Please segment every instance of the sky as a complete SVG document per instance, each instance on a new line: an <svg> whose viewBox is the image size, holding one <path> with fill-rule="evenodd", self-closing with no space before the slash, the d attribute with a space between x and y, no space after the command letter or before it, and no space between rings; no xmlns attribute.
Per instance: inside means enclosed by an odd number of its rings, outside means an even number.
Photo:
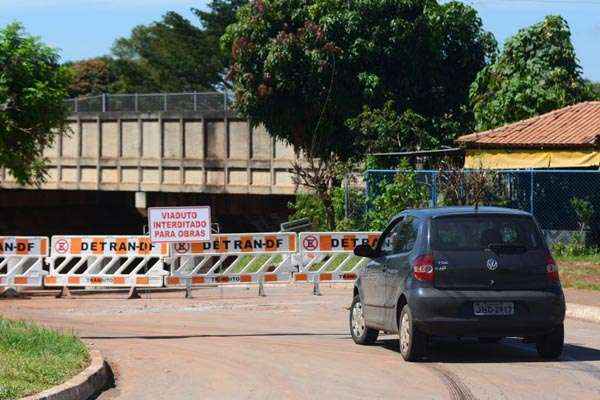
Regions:
<svg viewBox="0 0 600 400"><path fill-rule="evenodd" d="M147 24L158 19L167 11L176 11L194 21L195 17L190 10L191 7L206 8L206 1L194 0L0 0L0 27L14 21L21 21L29 33L41 37L44 42L60 49L63 61L75 60L108 54L113 43L116 38L128 35L133 27L140 24ZM539 21L547 14L560 14L567 20L571 28L573 41L585 78L600 82L600 0L464 0L477 9L483 21L484 28L494 33L498 42L502 43L518 30Z"/></svg>

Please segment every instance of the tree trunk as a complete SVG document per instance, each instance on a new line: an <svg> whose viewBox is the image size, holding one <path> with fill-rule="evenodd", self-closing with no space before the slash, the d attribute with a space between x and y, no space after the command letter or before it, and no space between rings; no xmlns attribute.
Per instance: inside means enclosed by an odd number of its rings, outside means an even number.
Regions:
<svg viewBox="0 0 600 400"><path fill-rule="evenodd" d="M319 197L323 204L325 212L326 222L327 227L330 231L334 231L336 226L334 206L333 208L333 202L330 193L326 192L319 192Z"/></svg>

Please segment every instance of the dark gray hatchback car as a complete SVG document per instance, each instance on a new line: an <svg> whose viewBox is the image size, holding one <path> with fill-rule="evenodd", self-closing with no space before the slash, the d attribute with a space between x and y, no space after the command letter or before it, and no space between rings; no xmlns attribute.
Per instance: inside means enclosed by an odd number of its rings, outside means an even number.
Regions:
<svg viewBox="0 0 600 400"><path fill-rule="evenodd" d="M545 358L558 358L563 351L565 304L556 264L532 215L523 211L492 207L448 207L442 208L407 210L395 217L384 231L374 249L367 245L358 245L354 251L356 255L371 258L356 281L349 320L352 337L357 344L369 344L375 341L380 331L399 333L400 352L405 360L414 361L425 355L429 338L433 336L478 337L481 342L492 343L507 337L523 337L528 342L535 342L540 355Z"/></svg>

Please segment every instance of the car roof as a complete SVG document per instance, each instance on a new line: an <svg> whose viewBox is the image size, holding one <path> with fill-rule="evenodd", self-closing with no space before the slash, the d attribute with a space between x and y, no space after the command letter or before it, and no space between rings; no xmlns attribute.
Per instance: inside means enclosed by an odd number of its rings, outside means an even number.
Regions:
<svg viewBox="0 0 600 400"><path fill-rule="evenodd" d="M394 219L397 217L409 215L424 218L433 218L439 216L469 214L469 215L476 214L498 214L522 216L531 216L531 214L522 210L499 207L482 206L478 207L470 206L454 206L452 207L422 208L420 209L407 209L395 216Z"/></svg>

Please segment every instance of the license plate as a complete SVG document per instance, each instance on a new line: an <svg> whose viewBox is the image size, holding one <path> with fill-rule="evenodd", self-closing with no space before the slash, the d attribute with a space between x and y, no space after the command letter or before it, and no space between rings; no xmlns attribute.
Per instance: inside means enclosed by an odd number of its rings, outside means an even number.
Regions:
<svg viewBox="0 0 600 400"><path fill-rule="evenodd" d="M474 308L474 314L478 316L493 315L514 315L514 302L474 302L473 306Z"/></svg>

